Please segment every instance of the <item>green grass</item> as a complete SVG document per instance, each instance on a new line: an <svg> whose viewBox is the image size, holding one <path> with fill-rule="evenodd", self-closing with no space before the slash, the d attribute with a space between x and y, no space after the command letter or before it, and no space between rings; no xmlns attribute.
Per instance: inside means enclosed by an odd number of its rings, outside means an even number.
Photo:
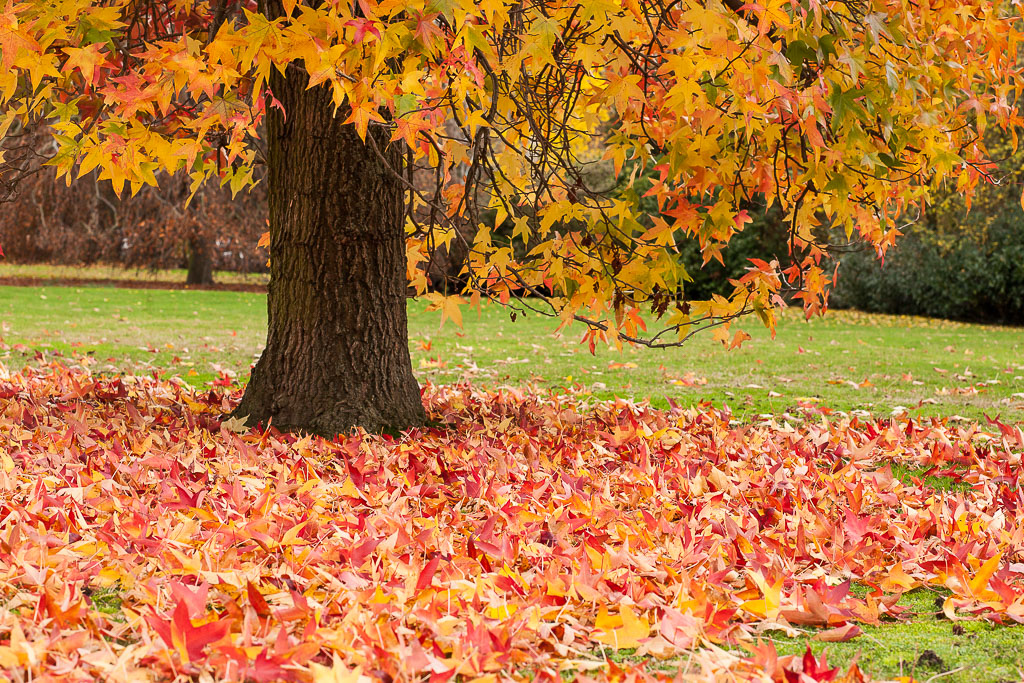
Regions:
<svg viewBox="0 0 1024 683"><path fill-rule="evenodd" d="M951 323L924 319L836 311L807 323L795 314L784 316L774 341L751 319L744 327L755 336L738 350L727 351L706 335L681 348L659 351L639 348L599 349L595 356L578 343L583 329L575 326L556 333L554 321L532 314L511 321L508 310L489 305L480 312L466 310L463 330L449 323L439 329L439 316L420 302L410 302L410 349L419 381L449 383L465 379L485 388L532 381L542 388L578 387L600 398L625 397L650 400L656 406L704 401L729 406L739 418L799 411L799 405L886 415L904 407L912 416L941 416L982 420L987 415L1013 421L1024 420L1024 329ZM83 286L79 287L3 287L0 292L0 336L10 348L0 352L0 360L16 367L39 351L90 354L100 370L166 371L201 386L228 370L244 380L264 341L266 318L264 294L210 291L134 290Z"/></svg>
<svg viewBox="0 0 1024 683"><path fill-rule="evenodd" d="M855 659L862 669L879 679L891 679L901 676L911 676L922 681L932 678L953 683L982 683L1019 680L1024 673L1024 655L1019 646L1024 639L1024 626L993 626L977 621L953 622L924 615L909 622L864 628L863 635L845 643L827 644L807 638L774 638L779 654L802 654L808 644L817 657L825 650L829 664L846 670Z"/></svg>
<svg viewBox="0 0 1024 683"><path fill-rule="evenodd" d="M93 608L98 611L112 616L117 620L123 620L123 616L121 612L122 600L121 588L117 583L113 585L101 588L91 593L90 598Z"/></svg>
<svg viewBox="0 0 1024 683"><path fill-rule="evenodd" d="M136 373L167 372L180 375L192 383L201 385L219 376L222 369L233 372L246 370L258 355L265 340L266 313L264 295L214 291L163 290L140 290L99 287L2 287L0 294L0 335L9 349L0 352L0 359L10 366L34 357L35 353L92 356L96 361L93 370L108 371L129 370Z"/></svg>
<svg viewBox="0 0 1024 683"><path fill-rule="evenodd" d="M845 671L855 662L877 680L890 680L902 676L912 676L918 681L937 680L959 683L991 683L1021 679L1024 674L1024 653L1018 645L1024 641L1024 626L998 626L976 621L951 621L942 617L941 606L945 592L921 588L904 594L899 603L907 609L907 620L897 622L889 621L876 626L864 626L861 636L843 643L826 643L812 638L819 629L796 629L800 635L786 636L774 630L760 635L760 639L774 644L780 656L791 655L801 656L809 645L816 658L824 654L829 665ZM596 650L591 654L598 659L607 658L615 662L644 662L649 668L672 673L687 664L686 658L661 661L639 659L632 650L604 651ZM727 646L731 651L744 652L742 647ZM862 595L868 591L859 587L854 592Z"/></svg>
<svg viewBox="0 0 1024 683"><path fill-rule="evenodd" d="M922 681L943 673L938 680L962 683L974 683L1019 680L1024 668L1024 653L1017 644L1024 640L1024 626L996 626L976 621L949 621L940 608L947 592L933 589L920 588L904 594L898 604L908 609L910 620L884 623L878 626L863 626L863 635L844 643L826 643L812 639L814 630L798 637L776 637L766 633L766 640L772 640L780 654L802 654L809 644L816 657L826 652L829 664L846 669L855 660L876 678L892 679L901 676L911 676Z"/></svg>

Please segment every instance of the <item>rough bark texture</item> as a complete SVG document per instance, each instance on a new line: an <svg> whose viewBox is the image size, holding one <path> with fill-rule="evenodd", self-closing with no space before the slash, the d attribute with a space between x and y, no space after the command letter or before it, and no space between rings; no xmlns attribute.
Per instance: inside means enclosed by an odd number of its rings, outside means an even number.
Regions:
<svg viewBox="0 0 1024 683"><path fill-rule="evenodd" d="M186 285L206 285L213 284L213 263L211 251L208 241L204 236L194 235L189 238L187 245L188 266L186 280Z"/></svg>
<svg viewBox="0 0 1024 683"><path fill-rule="evenodd" d="M255 367L244 397L234 414L253 424L270 422L279 429L334 435L358 426L373 431L408 428L422 423L426 419L408 350L402 186L374 152L360 140L353 126L341 124L347 114L341 109L336 118L329 91L319 86L307 91L307 79L299 69L289 68L285 77L275 72L270 86L287 114L271 108L267 124L270 239L269 325L267 347ZM380 150L385 150L389 136L372 130ZM393 150L389 161L397 169L401 161L401 151Z"/></svg>

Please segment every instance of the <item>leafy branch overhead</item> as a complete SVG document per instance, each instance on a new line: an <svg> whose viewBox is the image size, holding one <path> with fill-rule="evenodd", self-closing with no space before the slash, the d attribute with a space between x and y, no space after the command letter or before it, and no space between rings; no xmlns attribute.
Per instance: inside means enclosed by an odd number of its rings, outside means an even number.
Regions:
<svg viewBox="0 0 1024 683"><path fill-rule="evenodd" d="M472 300L533 294L517 304L588 324L587 342L629 340L656 345L676 344L696 329L715 326L722 341L741 342L727 327L738 314L756 312L770 328L781 296L796 296L810 314L825 306L837 233L866 243L881 257L896 240L901 222L916 219L942 180L969 194L979 182L996 180L982 134L990 124L1013 130L1019 122L1018 6L997 1L809 0L726 1L614 0L527 2L496 0L360 0L353 2L123 0L9 1L0 12L0 134L10 137L34 121L47 120L57 136L56 173L71 176L97 169L118 188L154 184L160 171L189 173L194 186L214 177L237 191L252 183L252 167L263 158L258 128L268 110L281 106L267 86L273 70L303 72L311 87L329 88L338 111L373 146L369 127L384 127L402 154L409 195L408 256L414 264L439 244L465 239L470 250L465 293ZM789 257L752 263L731 294L690 302L678 241L696 237L706 262L716 258L748 221L749 205L779 205L789 228ZM643 209L635 187L641 177L650 178L655 209ZM647 332L642 312L659 316L664 330ZM412 181L413 170L433 174L430 190ZM422 271L410 267L414 286L426 288ZM453 318L452 301L437 304Z"/></svg>

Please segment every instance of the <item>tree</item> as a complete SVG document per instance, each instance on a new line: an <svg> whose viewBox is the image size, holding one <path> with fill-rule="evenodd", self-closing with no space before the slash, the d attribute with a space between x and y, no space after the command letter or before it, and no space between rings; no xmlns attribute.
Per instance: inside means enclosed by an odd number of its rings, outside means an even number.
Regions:
<svg viewBox="0 0 1024 683"><path fill-rule="evenodd" d="M133 197L117 198L109 180L99 180L95 170L67 185L55 183L50 175L36 172L20 180L0 215L0 239L7 258L23 263L42 262L54 264L117 264L126 268L187 268L186 285L211 285L214 268L249 272L265 269L266 253L256 245L267 224L265 183L234 199L229 191L212 183L200 188L187 208L184 201L189 198L189 181L178 176L160 178L160 187L146 186Z"/></svg>
<svg viewBox="0 0 1024 683"><path fill-rule="evenodd" d="M771 328L783 293L801 299L809 315L827 304L829 232L868 242L880 257L899 235L897 219L925 208L930 190L947 177L964 193L992 177L982 134L989 123L1012 130L1018 123L1020 19L1015 4L989 1L819 0L534 0L302 0L70 0L64 3L11 0L0 14L0 134L16 121L48 120L59 148L52 162L59 176L99 170L117 189L156 184L158 171L190 173L194 188L215 177L237 192L251 183L254 163L268 165L271 272L268 343L237 412L251 420L330 434L357 425L373 429L417 425L424 417L406 346L406 274L417 291L426 291L426 277L415 267L429 248L463 238L463 220L477 226L465 277L470 304L488 297L586 325L584 341L669 346L711 327L724 343L744 340L729 324L751 312ZM695 236L707 264L744 228L750 202L778 205L790 230L788 263L754 261L729 295L691 301L676 236ZM644 216L634 181L652 171L657 213ZM436 292L428 295L444 317L459 317L460 296ZM432 192L417 191L411 169L433 168ZM598 187L592 168L608 163L615 182ZM511 240L499 238L494 226L513 222ZM652 316L663 329L646 331ZM266 119L266 141L255 133Z"/></svg>

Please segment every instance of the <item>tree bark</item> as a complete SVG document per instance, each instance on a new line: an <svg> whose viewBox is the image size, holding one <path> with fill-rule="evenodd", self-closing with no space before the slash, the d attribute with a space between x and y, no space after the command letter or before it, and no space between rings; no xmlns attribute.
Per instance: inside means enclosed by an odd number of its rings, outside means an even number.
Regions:
<svg viewBox="0 0 1024 683"><path fill-rule="evenodd" d="M342 107L336 117L329 89L318 87L307 90L307 78L301 70L290 66L284 76L274 71L270 87L285 112L273 107L267 117L270 268L267 347L256 365L235 416L247 418L247 424L268 423L284 431L305 431L330 436L359 427L372 431L404 429L424 423L425 416L408 349L406 298L406 264L403 223L404 195L399 181L373 150L358 137L354 126L341 124L348 114ZM402 156L385 131L370 129L377 145L394 169L400 168Z"/></svg>
<svg viewBox="0 0 1024 683"><path fill-rule="evenodd" d="M203 235L192 235L187 242L187 256L188 266L186 280L186 285L208 285L213 284L213 262L209 242Z"/></svg>

